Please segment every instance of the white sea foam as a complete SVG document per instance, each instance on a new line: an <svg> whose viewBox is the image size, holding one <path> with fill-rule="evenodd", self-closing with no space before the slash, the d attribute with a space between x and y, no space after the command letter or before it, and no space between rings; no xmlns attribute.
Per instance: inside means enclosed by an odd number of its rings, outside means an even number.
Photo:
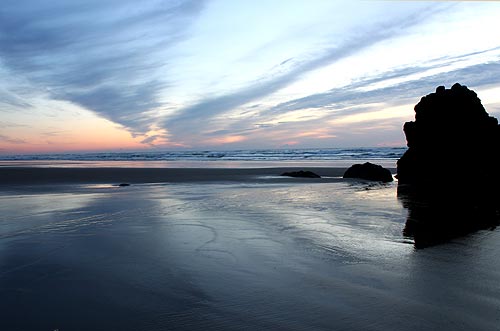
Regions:
<svg viewBox="0 0 500 331"><path fill-rule="evenodd" d="M9 155L0 155L0 160L7 161L18 161L22 160L31 161L43 160L62 161L302 161L306 160L315 161L362 160L390 159L395 160L401 157L406 148L400 147L395 148L387 147L378 147L376 148L341 148L319 149L284 149L252 150L210 151L165 151L121 152L99 153L75 153L53 154Z"/></svg>

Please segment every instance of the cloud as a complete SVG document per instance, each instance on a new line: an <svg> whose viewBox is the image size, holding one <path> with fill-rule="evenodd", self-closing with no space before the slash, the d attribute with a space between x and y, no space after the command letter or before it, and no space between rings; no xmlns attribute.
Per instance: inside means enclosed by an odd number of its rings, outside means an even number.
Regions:
<svg viewBox="0 0 500 331"><path fill-rule="evenodd" d="M7 90L7 87L0 86L0 112L13 112L12 108L19 109L32 107L32 104L11 91ZM2 79L5 79L5 73L0 73L3 76ZM5 82L3 82L6 86Z"/></svg>
<svg viewBox="0 0 500 331"><path fill-rule="evenodd" d="M480 87L500 84L500 62L482 63L435 74L430 74L424 78L415 78L439 68L445 67L463 56L445 58L442 64L433 64L435 60L419 66L401 68L382 73L377 76L358 80L348 85L321 93L313 94L306 97L290 100L269 108L263 108L257 115L224 122L223 129L210 130L199 135L210 137L213 142L216 136L235 135L246 136L249 144L268 144L278 137L277 143L284 138L310 146L321 145L320 138L334 136L337 144L347 143L361 144L361 138L354 133L358 132L382 141L383 134L395 142L398 138L403 144L404 138L401 132L402 121L413 118L413 107L422 97L434 91L437 86L442 85L449 87L458 82L476 90L481 98ZM279 119L297 113L302 117L290 122ZM396 78L402 80L391 85L385 83ZM407 110L395 110L402 105L407 105ZM497 109L487 109L491 113ZM305 119L310 115L310 119Z"/></svg>
<svg viewBox="0 0 500 331"><path fill-rule="evenodd" d="M160 105L155 99L157 90L157 86L155 82L151 82L146 84L141 84L136 86L130 85L126 87L120 86L102 86L102 87L80 92L63 92L56 94L57 97L74 102L94 111L104 117L122 125L130 129L135 134L142 134L148 131L152 123L144 113Z"/></svg>
<svg viewBox="0 0 500 331"><path fill-rule="evenodd" d="M185 139L209 128L213 124L211 120L215 117L237 108L247 103L256 101L277 91L300 79L303 75L307 73L345 58L364 50L375 44L401 34L408 28L421 23L430 17L449 7L432 6L385 23L375 23L364 27L363 31L357 31L349 36L345 36L344 41L338 45L333 46L322 51L320 55L308 60L296 61L294 66L287 72L277 76L265 78L235 92L217 97L205 99L198 103L180 110L175 114L167 118L161 125L179 139Z"/></svg>
<svg viewBox="0 0 500 331"><path fill-rule="evenodd" d="M0 134L0 142L5 142L11 144L22 144L26 143L26 141L22 139L14 138L12 138L8 136Z"/></svg>
<svg viewBox="0 0 500 331"><path fill-rule="evenodd" d="M16 123L8 121L0 121L0 128L15 128L26 127L24 128L30 127L29 125L21 124Z"/></svg>
<svg viewBox="0 0 500 331"><path fill-rule="evenodd" d="M43 132L41 135L45 137L56 137L62 135L64 135L71 132L68 130L61 130L59 131L51 131Z"/></svg>
<svg viewBox="0 0 500 331"><path fill-rule="evenodd" d="M147 112L159 105L156 95L168 86L165 77L160 76L161 68L168 65L163 53L184 38L190 24L202 10L204 2L199 0L162 2L152 1L142 1L140 5L133 1L98 1L94 0L41 2L37 1L14 1L3 0L0 10L0 65L6 66L12 74L25 76L32 84L33 90L41 89L48 92L51 98L70 101L93 111L102 117L123 125L133 132L144 133L152 123L147 117ZM16 100L12 99L7 103L14 104Z"/></svg>
<svg viewBox="0 0 500 331"><path fill-rule="evenodd" d="M411 80L390 86L364 91L360 88L366 87L378 82L395 77L402 77L426 70L430 67L406 68L372 79L362 81L340 88L333 89L325 93L314 94L303 98L288 101L271 108L264 112L262 116L274 116L278 114L310 108L324 108L326 113L331 109L334 116L341 116L353 113L361 113L367 110L363 108L350 108L351 106L383 102L387 105L393 106L408 103L417 103L420 97L432 92L439 85L451 85L457 82L473 87L500 83L500 62L481 64L428 76L423 79Z"/></svg>
<svg viewBox="0 0 500 331"><path fill-rule="evenodd" d="M151 136L150 136L146 138L141 141L142 144L148 144L153 145L154 141L161 137L158 135L153 135Z"/></svg>

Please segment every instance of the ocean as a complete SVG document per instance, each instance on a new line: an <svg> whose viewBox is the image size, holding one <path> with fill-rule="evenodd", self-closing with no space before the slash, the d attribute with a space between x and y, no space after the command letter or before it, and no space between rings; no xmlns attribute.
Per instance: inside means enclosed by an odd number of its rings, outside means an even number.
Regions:
<svg viewBox="0 0 500 331"><path fill-rule="evenodd" d="M264 167L269 166L274 167L282 165L289 166L349 166L357 162L370 162L389 167L393 167L406 150L406 147L377 147L371 148L365 147L363 148L335 148L313 149L265 149L216 151L212 150L192 151L152 151L118 152L72 153L0 155L0 162L5 165L15 161L28 162L37 165L40 160L47 164L55 164L59 166L96 166L155 167L249 167Z"/></svg>

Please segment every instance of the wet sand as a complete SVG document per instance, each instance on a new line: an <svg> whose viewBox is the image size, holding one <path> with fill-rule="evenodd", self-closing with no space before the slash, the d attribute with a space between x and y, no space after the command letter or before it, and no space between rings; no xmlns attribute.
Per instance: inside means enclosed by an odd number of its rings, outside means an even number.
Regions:
<svg viewBox="0 0 500 331"><path fill-rule="evenodd" d="M50 184L54 177L43 170L22 185L3 184L0 190L0 291L0 330L389 330L497 330L500 323L500 266L498 262L500 235L498 231L482 231L422 250L415 249L411 238L404 237L403 232L408 212L396 197L396 184L376 184L338 178L339 169L323 170L332 177L318 181L313 179L275 178L276 174L287 169L234 171L223 169L205 172L186 169L149 174L152 183L140 182L128 168L122 174L105 170L106 177L88 177L95 172L70 172L56 185ZM28 170L20 169L18 173L3 178L24 178ZM132 186L118 187L113 185L121 181L133 182Z"/></svg>
<svg viewBox="0 0 500 331"><path fill-rule="evenodd" d="M285 172L303 170L312 171L325 178L314 179L314 182L327 182L338 181L347 168L329 167L303 167L299 168L291 167L265 168L145 168L75 168L67 167L63 168L43 167L1 167L0 172L0 185L27 185L50 184L91 183L150 183L225 182L253 182L257 183L276 182L300 182L309 181L312 179L285 177L279 176Z"/></svg>

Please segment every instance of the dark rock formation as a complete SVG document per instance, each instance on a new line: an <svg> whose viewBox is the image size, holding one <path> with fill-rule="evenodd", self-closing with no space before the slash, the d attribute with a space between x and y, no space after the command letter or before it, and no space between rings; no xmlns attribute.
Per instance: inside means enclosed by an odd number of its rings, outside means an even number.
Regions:
<svg viewBox="0 0 500 331"><path fill-rule="evenodd" d="M386 169L379 165L374 164L367 162L363 164L356 164L352 166L344 173L343 178L358 178L368 180L376 181L389 182L394 181L391 172L387 169Z"/></svg>
<svg viewBox="0 0 500 331"><path fill-rule="evenodd" d="M436 180L450 182L466 178L471 178L475 181L481 180L490 182L498 180L498 171L499 167L497 154L500 150L500 131L497 119L488 115L475 92L457 83L447 90L444 86L437 87L436 92L423 97L415 107L415 121L405 123L404 130L409 148L397 163L397 177L400 184L414 184L425 185Z"/></svg>
<svg viewBox="0 0 500 331"><path fill-rule="evenodd" d="M128 183L121 183L116 186L121 187L126 187L131 185Z"/></svg>
<svg viewBox="0 0 500 331"><path fill-rule="evenodd" d="M309 171L305 171L299 170L301 171L287 172L286 172L280 175L283 176L294 177L311 178L320 178L322 177L318 175L313 172Z"/></svg>
<svg viewBox="0 0 500 331"><path fill-rule="evenodd" d="M457 83L447 90L444 86L437 87L436 92L423 97L415 107L415 121L405 123L404 128L408 149L397 163L398 197L408 211L408 217L403 235L414 238L416 248L434 245L478 230L496 226L500 219L500 176L498 160L500 149L500 128L496 119L488 115L475 92Z"/></svg>

